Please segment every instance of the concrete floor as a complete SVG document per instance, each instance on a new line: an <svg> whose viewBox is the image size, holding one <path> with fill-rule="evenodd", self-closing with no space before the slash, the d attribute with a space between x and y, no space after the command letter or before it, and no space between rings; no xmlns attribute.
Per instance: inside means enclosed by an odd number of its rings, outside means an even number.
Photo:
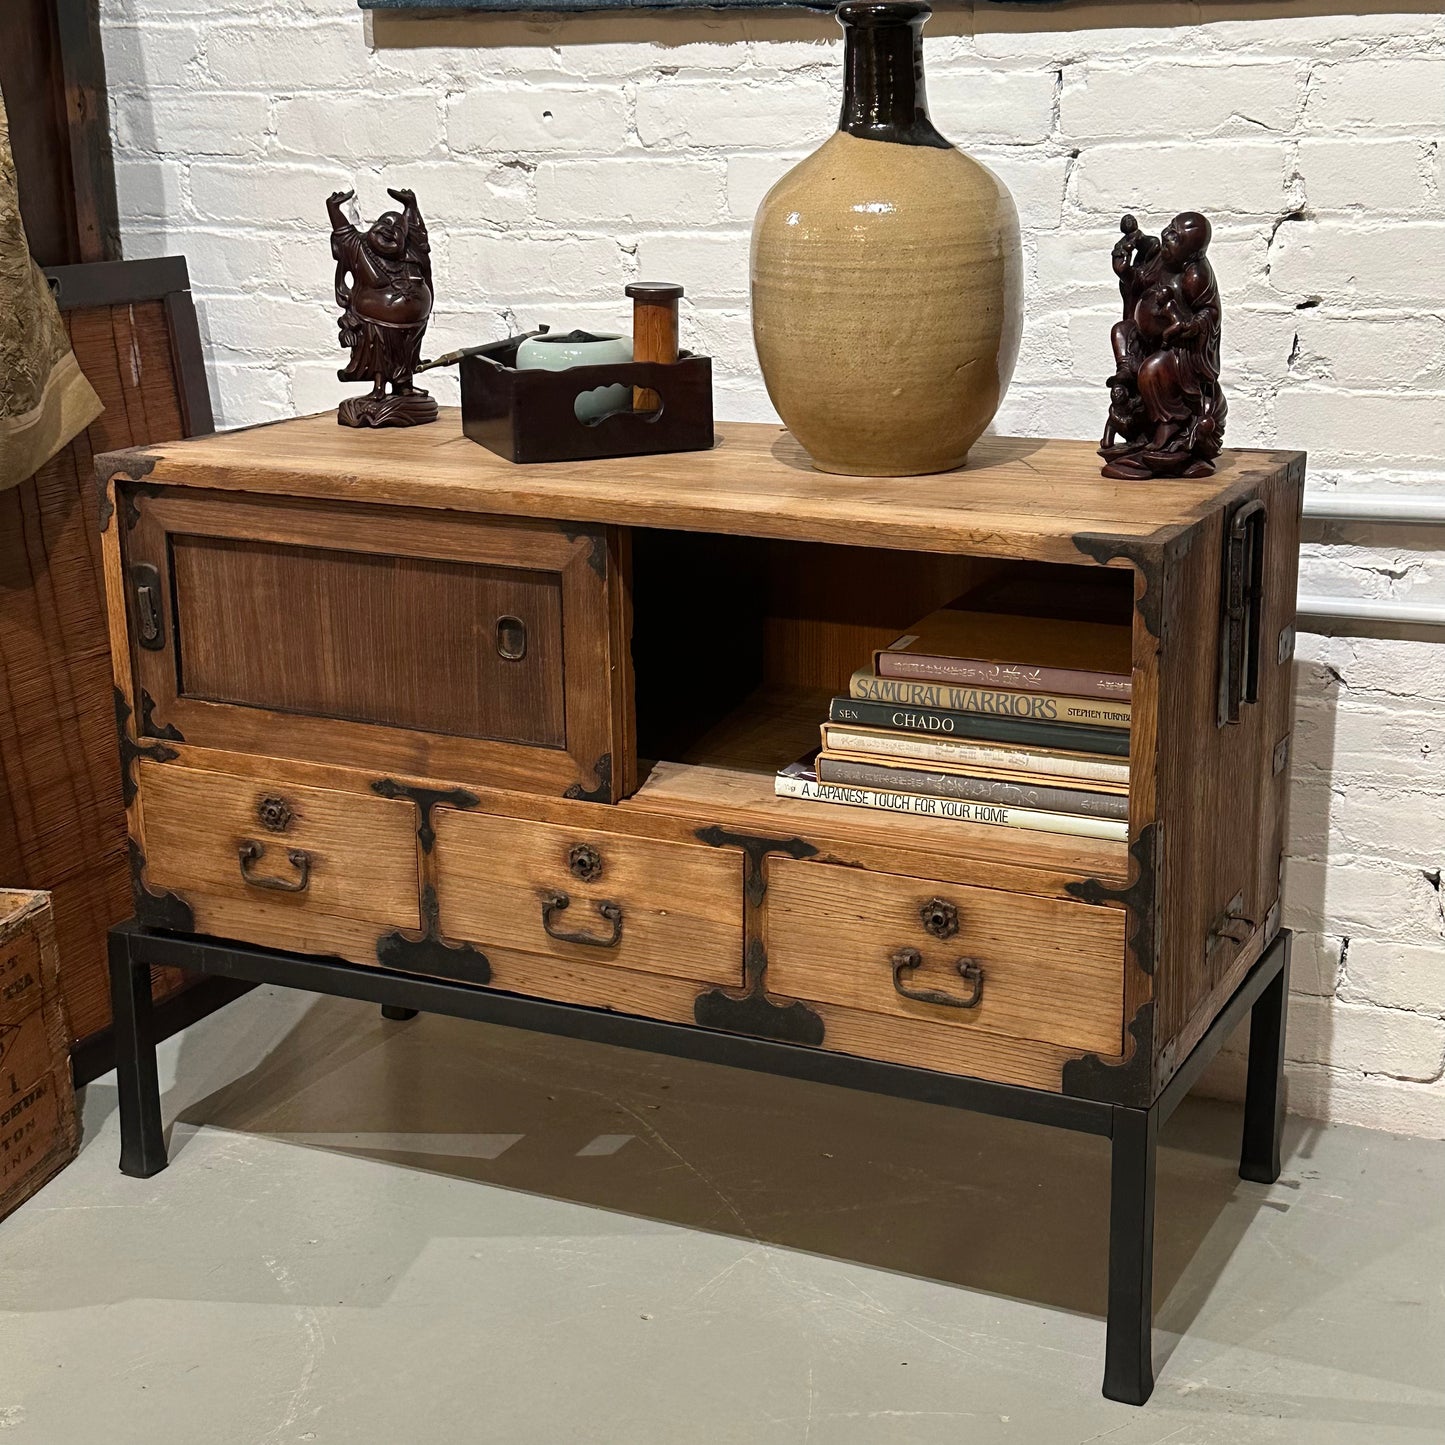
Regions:
<svg viewBox="0 0 1445 1445"><path fill-rule="evenodd" d="M1105 1142L1033 1126L436 1017L393 1025L368 1006L268 990L252 993L165 1046L162 1077L173 1165L149 1182L119 1176L113 1079L89 1087L80 1160L0 1228L0 1436L6 1445L493 1445L864 1445L1278 1442L1355 1445L1445 1441L1445 1145L1291 1121L1285 1176L1268 1189L1235 1178L1238 1115L1232 1107L1191 1101L1169 1125L1160 1157L1155 1399L1141 1411L1101 1399L1107 1176Z"/></svg>

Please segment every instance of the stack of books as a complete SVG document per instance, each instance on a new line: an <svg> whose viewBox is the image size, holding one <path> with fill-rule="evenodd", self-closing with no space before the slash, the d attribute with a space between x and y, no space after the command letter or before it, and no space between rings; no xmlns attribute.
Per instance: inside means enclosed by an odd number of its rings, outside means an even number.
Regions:
<svg viewBox="0 0 1445 1445"><path fill-rule="evenodd" d="M848 696L832 698L820 748L779 771L774 788L779 795L956 821L1120 840L1127 840L1132 636L1128 624L1052 619L968 610L958 601L924 618L852 676Z"/></svg>

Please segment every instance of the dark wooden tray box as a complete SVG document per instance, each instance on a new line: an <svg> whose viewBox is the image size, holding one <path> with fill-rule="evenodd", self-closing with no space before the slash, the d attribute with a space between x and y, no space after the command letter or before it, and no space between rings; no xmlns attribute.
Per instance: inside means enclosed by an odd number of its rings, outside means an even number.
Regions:
<svg viewBox="0 0 1445 1445"><path fill-rule="evenodd" d="M518 346L528 337L520 334L464 354L459 361L464 433L472 440L514 463L581 460L708 449L714 445L711 358L683 352L676 363L632 363L577 367L557 372L514 368ZM661 398L661 408L650 412L618 412L592 423L577 419L573 403L581 392L616 384L651 389Z"/></svg>

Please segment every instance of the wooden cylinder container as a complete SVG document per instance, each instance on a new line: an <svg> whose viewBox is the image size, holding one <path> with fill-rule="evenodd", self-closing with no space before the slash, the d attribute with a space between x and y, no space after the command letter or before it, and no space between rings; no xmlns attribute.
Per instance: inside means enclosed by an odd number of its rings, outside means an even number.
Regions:
<svg viewBox="0 0 1445 1445"><path fill-rule="evenodd" d="M683 286L672 283L637 282L626 285L625 294L634 301L633 344L633 361L671 364L677 361L679 350L678 303L684 292ZM660 406L659 394L649 388L634 388L633 411L654 411Z"/></svg>

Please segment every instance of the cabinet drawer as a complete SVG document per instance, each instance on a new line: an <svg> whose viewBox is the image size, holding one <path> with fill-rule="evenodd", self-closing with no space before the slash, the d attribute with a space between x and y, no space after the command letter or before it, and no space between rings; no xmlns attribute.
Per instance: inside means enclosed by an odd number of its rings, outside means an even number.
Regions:
<svg viewBox="0 0 1445 1445"><path fill-rule="evenodd" d="M789 859L771 859L766 904L769 991L777 995L839 1005L866 1012L1087 1049L1108 1055L1121 1049L1125 914L1119 910ZM977 992L977 1003L959 1007Z"/></svg>
<svg viewBox="0 0 1445 1445"><path fill-rule="evenodd" d="M416 808L409 802L286 783L271 783L221 773L142 761L138 777L148 887L177 893L195 910L197 930L295 949L300 928L318 951L352 956L357 950L329 942L325 919L366 926L333 930L337 937L372 938L383 930L419 927Z"/></svg>
<svg viewBox="0 0 1445 1445"><path fill-rule="evenodd" d="M126 495L125 510L137 519L123 537L128 628L141 728L201 746L433 777L484 777L499 786L560 794L570 789L614 799L629 755L613 651L622 621L615 615L609 537L600 529L565 530L556 524L170 488Z"/></svg>
<svg viewBox="0 0 1445 1445"><path fill-rule="evenodd" d="M443 936L486 949L488 945L580 964L616 968L722 984L742 983L742 859L735 851L438 808L435 815L439 912Z"/></svg>

